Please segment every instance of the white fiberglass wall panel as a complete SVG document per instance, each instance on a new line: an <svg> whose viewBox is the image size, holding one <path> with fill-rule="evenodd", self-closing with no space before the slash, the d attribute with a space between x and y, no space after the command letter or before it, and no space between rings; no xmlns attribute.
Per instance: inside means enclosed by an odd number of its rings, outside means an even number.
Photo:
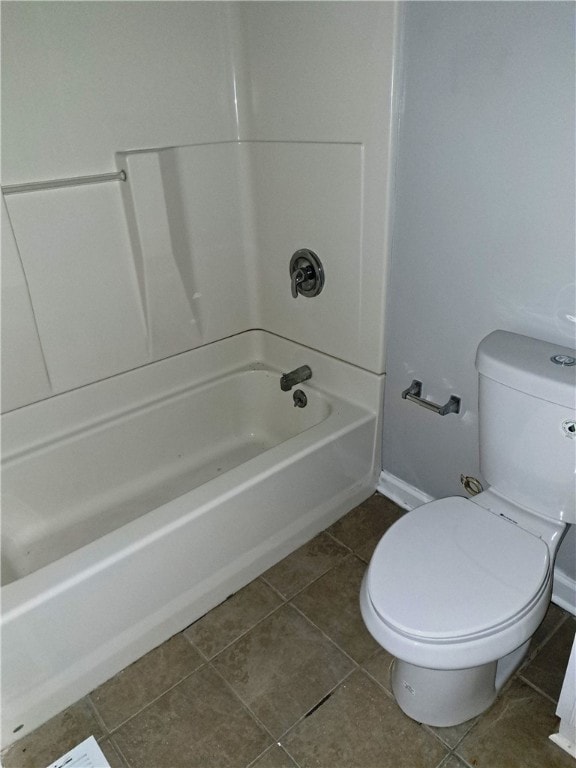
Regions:
<svg viewBox="0 0 576 768"><path fill-rule="evenodd" d="M234 99L234 53L236 49L233 7L228 4L164 2L133 3L42 2L2 5L2 185L114 172L117 154L128 150L235 139L238 131ZM166 228L153 244L145 272L136 247L129 241L119 182L102 185L7 196L10 221L3 229L22 263L8 274L21 278L2 281L3 348L6 353L2 410L10 409L202 344L196 316L188 300L196 288L188 277L181 251L167 243ZM214 167L210 171L224 184L221 169ZM196 183L201 187L207 184L197 176ZM168 237L179 237L173 227Z"/></svg>
<svg viewBox="0 0 576 768"><path fill-rule="evenodd" d="M367 368L373 364L362 338L360 318L363 308L362 281L362 198L363 152L360 144L280 142L259 142L250 144L256 230L258 288L262 327L297 342ZM321 260L325 276L324 288L316 297L292 297L289 265L292 254L302 248L311 249Z"/></svg>
<svg viewBox="0 0 576 768"><path fill-rule="evenodd" d="M352 208L341 209L344 218L356 215L359 203L362 227L359 240L352 231L344 239L353 243L344 266L339 255L326 251L327 281L349 280L350 293L340 305L340 311L348 317L359 340L353 361L379 374L384 371L385 331L384 318L388 265L390 187L392 175L392 146L394 127L394 98L393 83L398 27L398 7L396 3L352 2L243 2L240 7L244 76L238 79L238 96L243 108L239 114L240 136L244 139L267 141L355 144L362 146L363 167L358 193ZM338 187L329 190L325 201L315 199L312 205L337 211L347 194L351 197L358 178L354 175L346 191L347 179L337 178ZM277 332L290 338L296 306L302 312L299 298ZM323 319L329 345L331 322L338 326L342 318L329 312ZM296 196L294 212L286 211L288 217L296 213L310 188L304 174L300 201ZM257 258L263 266L273 256L259 245ZM294 178L288 183L297 190L299 166L287 172ZM287 273L291 252L284 255ZM322 300L304 299L301 304ZM311 243L302 243L301 247L313 247Z"/></svg>
<svg viewBox="0 0 576 768"><path fill-rule="evenodd" d="M3 184L105 172L114 168L114 151L236 139L236 116L233 107L233 77L230 59L230 7L228 3L163 2L19 2L2 4Z"/></svg>
<svg viewBox="0 0 576 768"><path fill-rule="evenodd" d="M56 392L87 383L147 362L146 335L120 199L120 192L116 185L94 185L77 189L66 189L7 197L7 203L27 278L52 387Z"/></svg>

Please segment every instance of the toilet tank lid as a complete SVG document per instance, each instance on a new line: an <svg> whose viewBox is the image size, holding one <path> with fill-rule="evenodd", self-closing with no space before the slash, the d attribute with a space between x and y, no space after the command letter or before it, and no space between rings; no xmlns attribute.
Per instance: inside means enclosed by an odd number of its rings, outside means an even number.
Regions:
<svg viewBox="0 0 576 768"><path fill-rule="evenodd" d="M476 357L476 368L480 374L497 382L538 398L572 408L576 407L576 364L570 366L571 359L576 359L576 350L571 348L503 330L496 330L484 338L479 344Z"/></svg>

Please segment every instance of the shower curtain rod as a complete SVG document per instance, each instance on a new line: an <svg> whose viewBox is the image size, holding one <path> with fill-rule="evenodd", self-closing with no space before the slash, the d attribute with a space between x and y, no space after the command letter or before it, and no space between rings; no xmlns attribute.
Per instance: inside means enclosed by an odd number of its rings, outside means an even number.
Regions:
<svg viewBox="0 0 576 768"><path fill-rule="evenodd" d="M6 195L53 189L114 181L126 181L127 175L123 169L118 172L70 178L49 180L36 182L31 182L13 185L1 186L2 192Z"/></svg>

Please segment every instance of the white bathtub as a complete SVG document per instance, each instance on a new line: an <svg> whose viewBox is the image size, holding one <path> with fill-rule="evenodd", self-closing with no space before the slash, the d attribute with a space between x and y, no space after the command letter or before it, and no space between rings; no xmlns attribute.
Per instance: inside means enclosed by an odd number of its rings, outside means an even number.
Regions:
<svg viewBox="0 0 576 768"><path fill-rule="evenodd" d="M3 415L2 747L24 735L206 612L368 496L374 489L379 468L378 427L383 378L264 332L252 331ZM291 392L280 391L279 374L305 364L312 368L313 378L300 386L309 399L306 408L295 408Z"/></svg>

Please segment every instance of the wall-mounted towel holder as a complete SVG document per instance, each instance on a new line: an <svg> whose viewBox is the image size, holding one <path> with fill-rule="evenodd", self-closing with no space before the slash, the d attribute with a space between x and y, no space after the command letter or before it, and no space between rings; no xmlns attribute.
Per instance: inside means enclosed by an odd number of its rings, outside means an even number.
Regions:
<svg viewBox="0 0 576 768"><path fill-rule="evenodd" d="M409 388L402 392L402 398L413 402L442 416L451 413L459 413L460 407L461 399L455 395L451 395L447 403L440 405L424 399L421 397L422 389L422 382L417 380L413 380Z"/></svg>
<svg viewBox="0 0 576 768"><path fill-rule="evenodd" d="M6 195L53 189L114 181L126 181L127 175L124 169L116 172L110 173L60 179L57 179L2 186L2 192Z"/></svg>

